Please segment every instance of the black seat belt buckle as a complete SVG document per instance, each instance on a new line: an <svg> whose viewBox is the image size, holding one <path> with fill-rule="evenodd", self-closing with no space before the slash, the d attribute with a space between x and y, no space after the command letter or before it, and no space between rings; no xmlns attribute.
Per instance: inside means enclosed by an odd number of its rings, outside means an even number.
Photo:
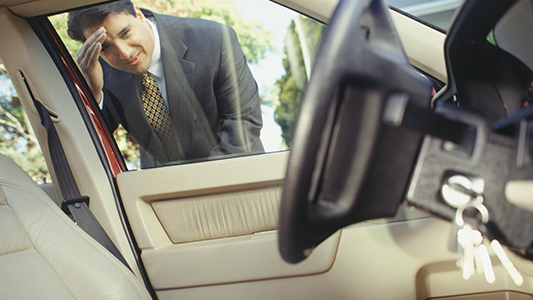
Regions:
<svg viewBox="0 0 533 300"><path fill-rule="evenodd" d="M66 214L70 216L71 214L68 207L70 205L74 205L75 208L79 208L81 205L81 203L86 203L87 207L89 206L89 202L90 200L89 196L75 196L77 197L72 197L64 199L61 204L61 208Z"/></svg>

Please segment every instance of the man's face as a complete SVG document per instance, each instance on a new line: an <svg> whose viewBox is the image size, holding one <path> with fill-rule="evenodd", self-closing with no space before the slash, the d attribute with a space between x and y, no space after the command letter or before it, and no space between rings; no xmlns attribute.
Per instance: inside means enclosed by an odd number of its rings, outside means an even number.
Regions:
<svg viewBox="0 0 533 300"><path fill-rule="evenodd" d="M145 17L139 9L135 6L136 16L124 12L117 14L108 15L100 26L93 27L83 31L86 38L103 26L106 31L106 37L102 45L101 57L110 65L115 68L121 70L136 74L141 74L148 70L150 65L154 48L154 36L152 30Z"/></svg>

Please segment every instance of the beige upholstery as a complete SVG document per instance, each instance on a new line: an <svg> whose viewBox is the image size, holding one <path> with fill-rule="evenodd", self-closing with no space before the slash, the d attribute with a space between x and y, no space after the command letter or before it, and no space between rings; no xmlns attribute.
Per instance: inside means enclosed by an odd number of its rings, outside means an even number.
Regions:
<svg viewBox="0 0 533 300"><path fill-rule="evenodd" d="M184 199L154 202L152 206L162 224L174 244L179 243L213 239L250 234L277 229L279 210L279 203L281 196L281 189L277 187L255 191L249 191Z"/></svg>
<svg viewBox="0 0 533 300"><path fill-rule="evenodd" d="M70 220L36 183L31 180L28 175L7 157L0 155L0 298L9 299L151 299L143 284L132 272Z"/></svg>

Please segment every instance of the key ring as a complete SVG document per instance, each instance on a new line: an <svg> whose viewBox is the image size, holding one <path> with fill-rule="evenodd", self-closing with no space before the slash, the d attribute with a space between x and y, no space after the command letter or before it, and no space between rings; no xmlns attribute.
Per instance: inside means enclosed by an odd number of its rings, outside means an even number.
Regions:
<svg viewBox="0 0 533 300"><path fill-rule="evenodd" d="M455 221L458 226L460 226L464 225L464 220L463 216L464 210L471 207L476 209L480 212L481 216L481 220L483 224L484 224L488 223L489 219L489 213L487 209L480 201L476 200L473 200L463 205L458 208L457 208Z"/></svg>

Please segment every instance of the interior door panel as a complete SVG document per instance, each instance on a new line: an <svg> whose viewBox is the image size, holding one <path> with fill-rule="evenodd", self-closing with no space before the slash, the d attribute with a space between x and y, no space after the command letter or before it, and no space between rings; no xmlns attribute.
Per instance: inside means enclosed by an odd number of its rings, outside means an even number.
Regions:
<svg viewBox="0 0 533 300"><path fill-rule="evenodd" d="M122 173L117 178L125 209L142 254L142 259L155 291L190 287L298 276L322 273L330 269L335 259L340 232L318 248L310 259L305 264L293 265L284 262L278 254L276 231L279 211L280 187L285 171L288 152L282 152L223 160Z"/></svg>

